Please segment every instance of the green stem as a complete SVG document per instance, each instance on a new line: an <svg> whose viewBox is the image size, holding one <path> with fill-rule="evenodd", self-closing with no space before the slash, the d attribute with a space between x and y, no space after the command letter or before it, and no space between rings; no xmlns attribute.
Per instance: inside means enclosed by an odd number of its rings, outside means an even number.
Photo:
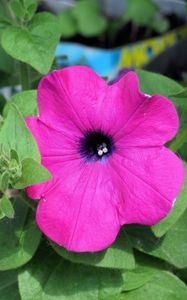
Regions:
<svg viewBox="0 0 187 300"><path fill-rule="evenodd" d="M29 66L27 64L20 62L20 78L22 89L23 90L28 90L30 88L29 73Z"/></svg>

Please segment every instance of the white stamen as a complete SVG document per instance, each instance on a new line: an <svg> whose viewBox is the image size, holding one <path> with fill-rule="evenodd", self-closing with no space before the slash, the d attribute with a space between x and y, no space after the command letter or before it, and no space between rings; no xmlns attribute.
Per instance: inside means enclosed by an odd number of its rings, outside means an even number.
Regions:
<svg viewBox="0 0 187 300"><path fill-rule="evenodd" d="M103 155L103 150L99 149L101 150L98 150L98 155L101 156Z"/></svg>
<svg viewBox="0 0 187 300"><path fill-rule="evenodd" d="M107 147L104 147L102 151L105 153L109 152L108 151Z"/></svg>

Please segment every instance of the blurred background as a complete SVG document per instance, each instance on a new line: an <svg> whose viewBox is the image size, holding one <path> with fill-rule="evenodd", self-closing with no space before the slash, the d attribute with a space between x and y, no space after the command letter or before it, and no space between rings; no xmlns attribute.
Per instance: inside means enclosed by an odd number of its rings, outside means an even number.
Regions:
<svg viewBox="0 0 187 300"><path fill-rule="evenodd" d="M38 0L38 12L47 11L56 15L58 23L60 27L61 39L56 49L55 59L53 67L55 69L73 65L85 65L90 67L109 82L113 82L122 76L131 69L141 68L166 75L185 85L187 81L187 6L186 0ZM8 98L15 91L12 91L19 83L19 69L14 65L17 63L0 48L0 94L4 94ZM36 88L39 80L41 76L34 70L30 68L30 75L32 82L32 87ZM0 16L4 14L0 0ZM11 90L7 88L11 86Z"/></svg>
<svg viewBox="0 0 187 300"><path fill-rule="evenodd" d="M183 81L187 81L187 57L186 53L187 45L187 6L186 1L182 0L45 0L40 3L39 11L47 10L58 15L61 23L62 37L61 42L57 48L56 54L57 60L56 59L57 66L82 65L87 65L94 69L99 75L110 81L132 68L144 68L150 71L158 72L166 75L176 80Z"/></svg>

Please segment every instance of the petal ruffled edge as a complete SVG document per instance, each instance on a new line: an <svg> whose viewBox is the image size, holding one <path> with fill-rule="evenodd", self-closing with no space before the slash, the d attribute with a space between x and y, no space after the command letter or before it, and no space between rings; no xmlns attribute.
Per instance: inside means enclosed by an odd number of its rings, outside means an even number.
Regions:
<svg viewBox="0 0 187 300"><path fill-rule="evenodd" d="M183 184L185 175L185 170L182 161L171 151L165 147L161 147L160 150L151 149L137 149L138 152L143 152L138 154L133 153L135 156L135 160L131 155L130 159L116 154L115 159L111 161L111 166L121 185L121 203L119 206L119 212L121 224L132 224L153 225L157 223L165 217L169 213L173 206L176 198L179 194ZM141 154L142 159L137 159ZM149 152L146 154L146 150Z"/></svg>
<svg viewBox="0 0 187 300"><path fill-rule="evenodd" d="M102 250L111 245L114 241L119 231L120 227L116 206L118 201L118 194L108 177L105 176L104 172L103 176L96 165L93 172L89 165L79 172L75 170L70 178L63 178L61 184L57 185L54 189L43 197L39 203L36 216L37 224L47 237L53 241L71 251L80 252L93 252Z"/></svg>

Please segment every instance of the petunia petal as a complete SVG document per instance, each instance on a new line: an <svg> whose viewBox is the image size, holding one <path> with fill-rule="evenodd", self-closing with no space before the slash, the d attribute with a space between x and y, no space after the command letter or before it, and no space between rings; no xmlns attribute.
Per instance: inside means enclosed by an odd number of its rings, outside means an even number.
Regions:
<svg viewBox="0 0 187 300"><path fill-rule="evenodd" d="M79 141L82 136L78 130L74 127L70 130L65 127L62 126L60 131L56 128L52 126L50 126L44 122L39 118L35 117L29 117L25 119L27 125L37 142L40 152L42 156L58 156L73 155L77 154L78 144Z"/></svg>
<svg viewBox="0 0 187 300"><path fill-rule="evenodd" d="M53 72L42 79L39 86L38 97L40 116L36 118L27 118L26 121L38 144L42 158L42 163L53 175L52 180L46 183L30 187L27 191L32 198L40 198L37 210L37 222L42 231L53 241L72 251L83 252L101 250L112 244L122 224L137 223L147 225L153 225L163 218L171 209L183 183L184 177L184 168L180 159L162 145L175 135L178 128L178 119L176 111L171 102L162 96L148 96L139 91L137 76L134 72L130 72L118 82L111 86L107 86L105 82L90 69L86 67L77 66ZM107 160L93 163L89 163L82 159L80 151L80 141L90 129L94 131L100 130L112 137L112 154Z"/></svg>
<svg viewBox="0 0 187 300"><path fill-rule="evenodd" d="M86 131L95 130L93 131L100 130L111 135L115 132L122 128L124 124L129 117L144 100L149 98L143 94L139 92L137 75L133 72L130 72L118 83L108 87L104 80L88 67L82 66L75 66L73 67L65 68L62 70L55 71L43 78L40 82L38 90L38 101L40 114L40 118L47 124L60 130L65 127L71 131L74 125L83 135Z"/></svg>
<svg viewBox="0 0 187 300"><path fill-rule="evenodd" d="M45 167L52 173L53 177L50 181L41 184L37 184L27 188L27 193L30 198L35 199L39 199L43 193L55 184L56 178L64 172L63 167L66 162L79 161L80 157L78 149L78 142L79 138L78 135L79 133L74 130L74 136L72 136L72 133L64 131L59 131L47 125L38 118L34 117L24 119L26 123L37 142L41 155L41 164Z"/></svg>
<svg viewBox="0 0 187 300"><path fill-rule="evenodd" d="M119 133L123 135L123 127L128 124L132 117L145 100L150 98L144 94L140 92L138 78L135 72L130 71L117 82L109 87L108 91L108 95L106 101L106 107L110 109L105 113L109 114L111 122L109 122L110 126L110 130L112 130L112 135ZM111 103L109 107L107 106L109 101Z"/></svg>
<svg viewBox="0 0 187 300"><path fill-rule="evenodd" d="M90 129L97 127L101 119L101 114L98 118L95 113L96 109L100 102L102 102L106 92L107 86L104 80L88 67L80 66L76 66L55 71L43 78L40 82L38 90L38 101L41 120L44 120L47 124L55 126L55 128L61 128L63 125L70 129L74 123L81 132L85 132L85 128Z"/></svg>
<svg viewBox="0 0 187 300"><path fill-rule="evenodd" d="M64 169L64 174L61 178L59 184L50 191L45 194L39 203L37 211L37 224L41 229L50 239L69 250L78 252L97 251L101 250L112 244L115 239L120 227L117 210L118 200L118 194L109 177L105 164L97 164L85 165L81 168L73 165L71 169L68 165Z"/></svg>
<svg viewBox="0 0 187 300"><path fill-rule="evenodd" d="M106 91L105 96L101 102L97 105L95 109L96 111L96 115L102 120L101 125L99 121L98 123L102 131L109 134L111 136L113 136L122 129L125 124L136 109L140 104L148 97L143 94L139 92L138 85L138 78L134 72L130 72L122 78L119 82L112 85L109 85Z"/></svg>
<svg viewBox="0 0 187 300"><path fill-rule="evenodd" d="M114 173L113 178L121 182L121 205L119 205L119 213L121 217L121 224L137 223L147 225L152 225L158 222L168 214L174 204L175 200L179 193L184 180L184 167L181 160L167 148L162 147L159 149L140 149L134 150L132 155L127 158L125 154L123 156L116 153L110 163Z"/></svg>
<svg viewBox="0 0 187 300"><path fill-rule="evenodd" d="M130 72L125 76L117 83L112 86L116 91L115 98L120 98L124 103L125 110L124 111L124 119L123 126L114 133L115 140L118 141L121 139L123 144L127 146L159 146L164 144L175 136L177 132L179 124L178 116L175 108L173 104L166 98L160 95L156 95L151 97L140 92L138 86L138 79L134 72Z"/></svg>

